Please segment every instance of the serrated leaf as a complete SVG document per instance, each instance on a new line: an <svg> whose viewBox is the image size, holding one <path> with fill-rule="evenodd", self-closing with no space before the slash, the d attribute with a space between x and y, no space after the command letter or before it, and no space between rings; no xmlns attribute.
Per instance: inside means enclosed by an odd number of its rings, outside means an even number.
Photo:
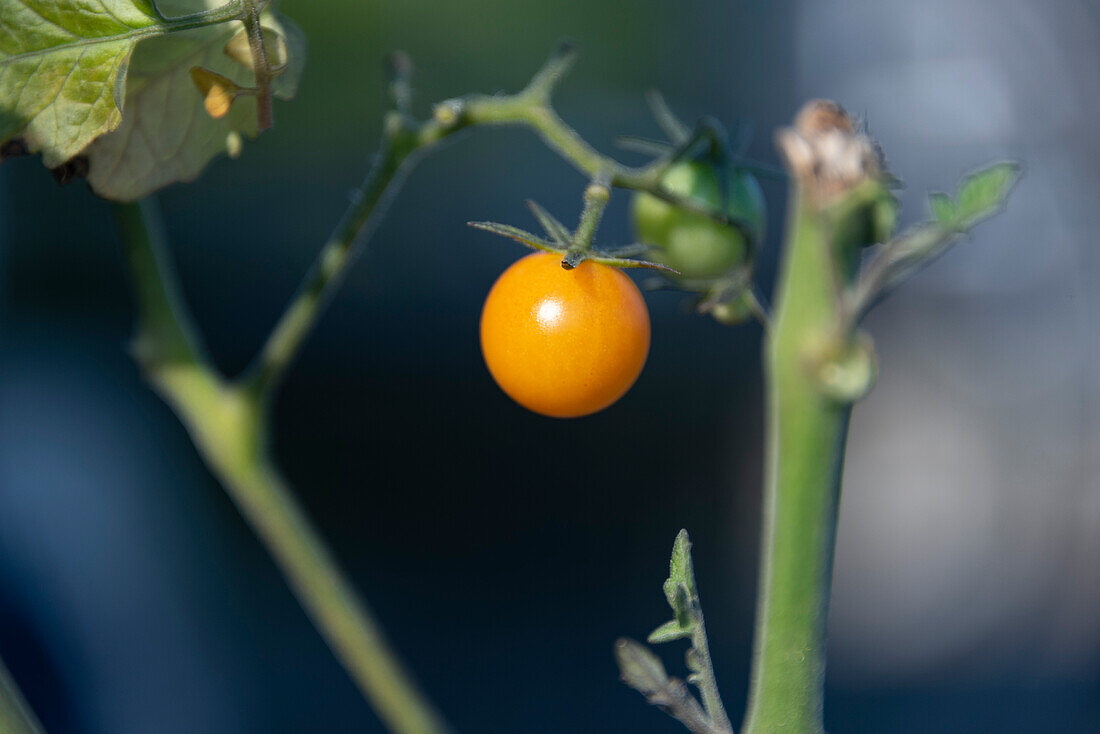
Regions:
<svg viewBox="0 0 1100 734"><path fill-rule="evenodd" d="M1010 162L1001 162L990 166L966 177L960 182L955 202L957 213L957 222L964 227L969 227L999 211L1003 206L1008 193L1019 177L1021 170L1018 164Z"/></svg>
<svg viewBox="0 0 1100 734"><path fill-rule="evenodd" d="M669 678L660 660L645 646L633 640L622 638L616 642L614 651L623 681L631 687L647 696L663 691L669 685Z"/></svg>
<svg viewBox="0 0 1100 734"><path fill-rule="evenodd" d="M647 640L650 644L659 644L676 640L691 637L694 626L684 627L679 620L675 619L663 624L648 635Z"/></svg>
<svg viewBox="0 0 1100 734"><path fill-rule="evenodd" d="M138 199L170 183L193 180L216 155L231 152L242 135L253 138L258 134L255 97L240 97L222 118L213 119L204 110L204 99L190 79L190 70L197 65L220 75L243 87L254 83L253 73L224 54L225 45L244 25L235 21L145 40L134 51L130 64L122 122L117 129L94 140L85 151L90 163L88 181L97 193L107 198L126 201ZM288 19L267 13L261 22L286 38L290 56L286 71L271 82L274 96L287 100L295 94L304 61L304 40L300 31ZM186 0L191 10L220 6L221 0Z"/></svg>
<svg viewBox="0 0 1100 734"><path fill-rule="evenodd" d="M933 193L928 198L933 221L912 228L886 243L865 267L855 287L846 297L850 302L850 312L857 320L890 291L939 256L965 232L1002 209L1009 193L1021 174L1021 166L1013 162L1003 162L991 165L962 179L953 200L943 193ZM859 361L873 370L873 363L861 357ZM861 366L859 371L870 374Z"/></svg>
<svg viewBox="0 0 1100 734"><path fill-rule="evenodd" d="M139 38L165 32L162 18L149 0L0 0L0 115L0 144L17 137L24 140L29 152L41 152L46 166L53 168L78 154L94 138L119 126L127 64Z"/></svg>

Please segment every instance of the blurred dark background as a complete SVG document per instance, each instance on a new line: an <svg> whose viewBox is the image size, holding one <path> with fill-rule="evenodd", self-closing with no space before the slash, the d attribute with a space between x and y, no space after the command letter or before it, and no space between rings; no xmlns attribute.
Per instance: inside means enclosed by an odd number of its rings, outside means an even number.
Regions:
<svg viewBox="0 0 1100 734"><path fill-rule="evenodd" d="M562 115L605 152L617 133L657 134L641 95L657 86L681 114L755 123L754 158L776 163L769 136L810 96L833 97L865 117L906 184L906 221L923 215L923 193L994 157L1023 158L1028 171L1007 211L877 310L868 323L880 351L881 382L854 415L837 563L826 722L831 732L1100 732L1100 523L1097 301L1100 174L1100 6L1075 0L781 0L774 2L422 0L401 3L283 0L312 44L298 100L277 106L277 128L246 148L240 161L216 161L199 181L161 194L183 290L216 360L230 373L242 368L293 291L361 176L380 129L383 53L401 47L416 59L419 106L457 93L518 89L562 36L577 39L584 55L557 99ZM497 274L521 253L513 244L464 227L471 218L531 225L522 200L531 196L568 221L575 217L584 180L524 130L478 130L420 165L301 355L277 405L276 452L303 500L419 680L460 732L675 732L679 727L618 682L610 647L617 635L643 636L668 615L660 588L675 531L689 528L720 682L734 719L744 709L754 602L761 467L760 330L726 328L690 314L679 294L648 295L655 329L649 365L631 393L602 415L564 423L527 414L499 393L480 361L476 328L481 300ZM124 351L134 314L107 208L78 183L59 190L37 160L19 159L0 167L0 650L50 733L379 731L383 729L301 612L269 559ZM786 191L767 182L771 227L760 282L771 283ZM607 242L629 242L625 196L617 194L600 234ZM667 664L682 673L681 651L668 646Z"/></svg>

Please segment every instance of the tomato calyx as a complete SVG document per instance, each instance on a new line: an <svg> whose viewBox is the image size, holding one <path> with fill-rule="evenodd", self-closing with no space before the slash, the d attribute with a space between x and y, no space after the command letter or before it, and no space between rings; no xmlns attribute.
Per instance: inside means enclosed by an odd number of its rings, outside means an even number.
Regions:
<svg viewBox="0 0 1100 734"><path fill-rule="evenodd" d="M468 226L501 235L533 249L560 255L562 268L571 271L585 261L620 268L648 268L676 275L678 271L663 263L637 258L650 250L646 246L638 244L609 249L594 249L595 234L601 217L610 197L610 188L605 179L598 177L585 190L584 205L578 226L572 231L535 201L527 200L526 204L546 234L544 237L510 225L486 221L467 222Z"/></svg>

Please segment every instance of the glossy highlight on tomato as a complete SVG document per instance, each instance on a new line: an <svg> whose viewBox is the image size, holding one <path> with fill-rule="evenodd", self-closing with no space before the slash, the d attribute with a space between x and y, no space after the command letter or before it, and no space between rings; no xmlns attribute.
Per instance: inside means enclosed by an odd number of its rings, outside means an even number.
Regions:
<svg viewBox="0 0 1100 734"><path fill-rule="evenodd" d="M561 255L539 252L518 260L499 277L487 296L479 324L482 352L491 375L504 392L519 404L541 415L563 418L586 416L604 409L622 397L636 381L646 361L650 340L650 323L646 304L635 283L616 268L586 261L571 271L561 266Z"/></svg>

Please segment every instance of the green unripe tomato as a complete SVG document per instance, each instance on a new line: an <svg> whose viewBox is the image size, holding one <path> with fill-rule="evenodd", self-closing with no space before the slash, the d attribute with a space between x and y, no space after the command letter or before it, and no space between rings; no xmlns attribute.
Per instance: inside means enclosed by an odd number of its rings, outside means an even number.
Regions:
<svg viewBox="0 0 1100 734"><path fill-rule="evenodd" d="M722 276L743 263L749 250L743 234L737 228L724 225L699 214L687 211L647 193L637 193L632 204L634 225L638 238L644 243L657 247L654 258L678 271L684 280L705 280ZM704 161L685 161L672 166L664 175L661 184L669 193L694 199L704 206L718 210L723 204L721 184L715 167ZM757 243L762 239L765 221L765 205L763 195L755 178L745 171L731 169L729 173L729 199L726 211L731 218L746 221Z"/></svg>

